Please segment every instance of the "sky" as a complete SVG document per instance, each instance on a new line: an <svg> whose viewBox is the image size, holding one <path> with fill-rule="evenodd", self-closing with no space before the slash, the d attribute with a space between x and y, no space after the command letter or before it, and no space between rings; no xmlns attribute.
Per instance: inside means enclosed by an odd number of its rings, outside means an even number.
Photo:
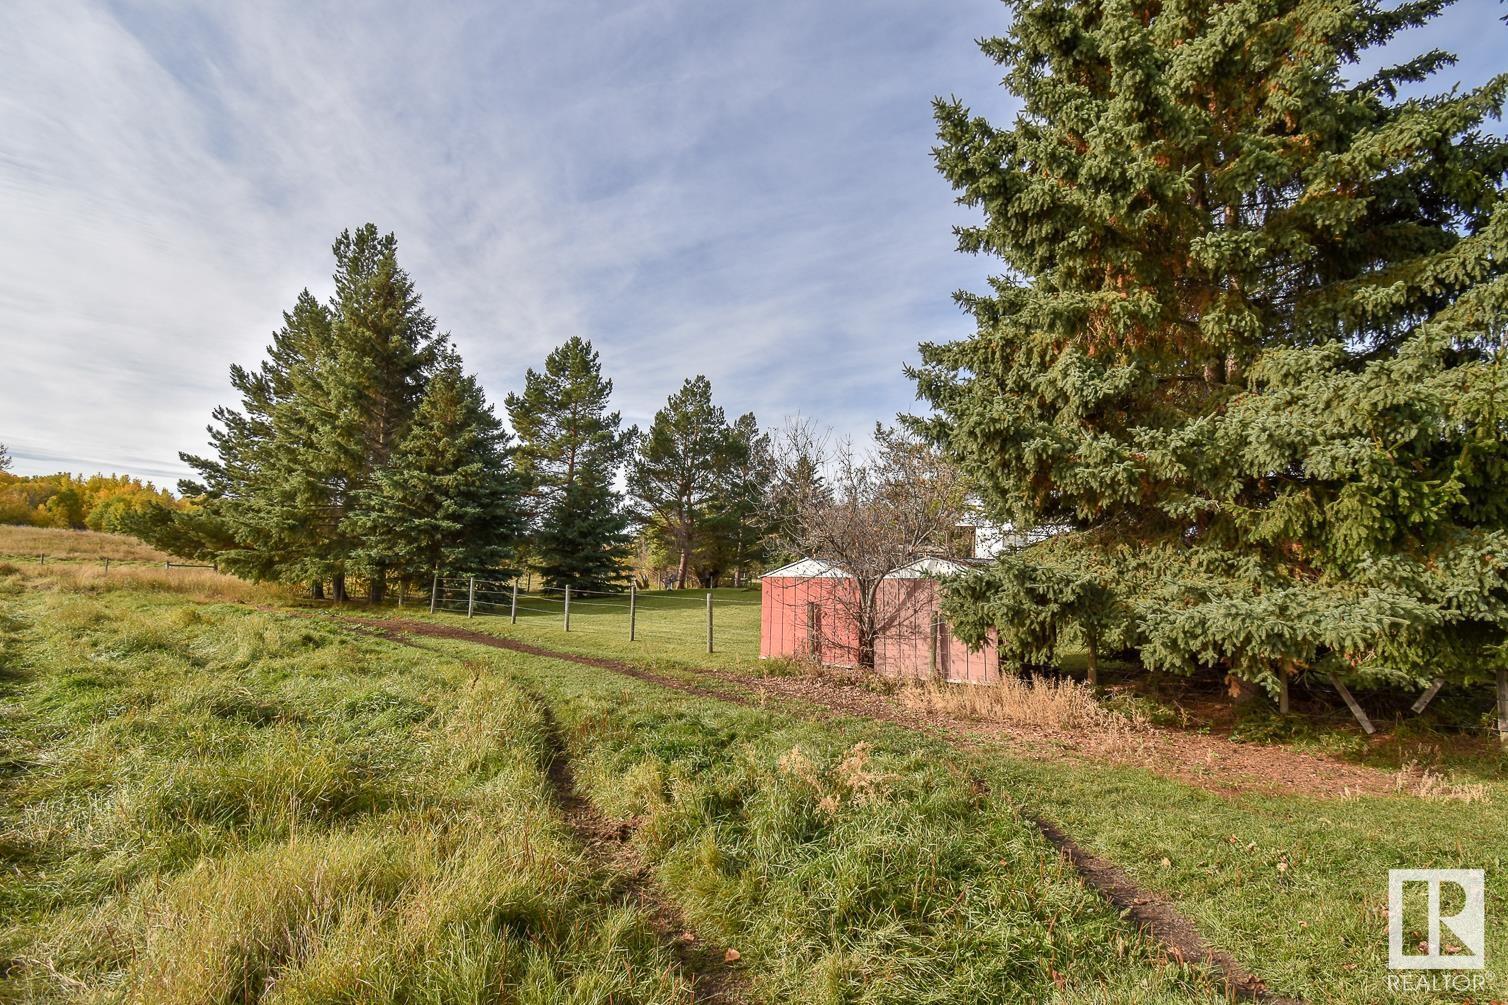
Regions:
<svg viewBox="0 0 1508 1005"><path fill-rule="evenodd" d="M921 342L964 338L973 326L952 301L955 289L982 289L993 262L955 252L952 227L972 220L932 165L932 98L953 95L1000 122L1017 108L972 40L1005 30L1008 11L998 0L769 0L756 4L696 0L379 3L210 3L7 0L0 4L0 434L21 473L116 471L170 484L188 473L177 452L204 453L210 409L233 402L228 366L255 364L301 288L328 297L334 237L369 220L398 236L400 261L497 406L557 344L576 334L596 344L626 422L643 425L687 376L706 374L729 417L752 410L766 426L798 414L851 435L918 406L902 368ZM1447 16L1406 42L1410 54L1440 45L1462 56L1450 78L1474 85L1500 69L1508 38L1496 0L1461 0Z"/></svg>

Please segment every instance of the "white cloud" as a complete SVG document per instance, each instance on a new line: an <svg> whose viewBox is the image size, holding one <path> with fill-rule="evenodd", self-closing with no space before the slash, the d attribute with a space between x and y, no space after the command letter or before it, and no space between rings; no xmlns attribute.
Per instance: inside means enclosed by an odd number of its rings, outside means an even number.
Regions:
<svg viewBox="0 0 1508 1005"><path fill-rule="evenodd" d="M734 5L678 0L634 3L240 4L10 0L0 12L0 430L23 471L112 469L159 477L182 473L177 450L200 451L211 407L228 400L227 365L254 362L299 288L328 293L329 245L340 230L371 220L398 233L401 260L496 400L563 338L580 333L598 344L627 419L642 423L686 375L706 372L730 414L752 409L768 424L797 411L855 433L911 404L911 388L899 372L917 342L966 332L949 298L955 286L979 287L991 263L955 255L949 227L966 217L930 164L930 97L955 92L997 118L1011 107L971 39L1004 27L1006 10L995 1L861 0Z"/></svg>

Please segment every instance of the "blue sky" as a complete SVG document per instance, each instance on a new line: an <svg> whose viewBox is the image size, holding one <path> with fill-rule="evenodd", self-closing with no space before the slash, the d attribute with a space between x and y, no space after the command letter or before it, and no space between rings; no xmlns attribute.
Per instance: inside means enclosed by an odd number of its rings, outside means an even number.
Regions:
<svg viewBox="0 0 1508 1005"><path fill-rule="evenodd" d="M705 372L730 415L753 409L767 425L797 413L854 434L914 403L901 369L919 342L963 336L971 327L950 299L955 288L981 288L991 262L955 253L950 227L969 218L932 166L930 98L951 93L997 119L1015 108L971 40L1004 29L1006 12L997 0L821 0L391 4L8 1L0 5L0 435L22 472L119 470L168 482L185 473L176 451L202 451L210 408L229 399L228 364L254 362L300 288L329 293L330 244L339 231L370 220L398 235L401 260L496 402L557 343L579 333L598 345L627 421L644 423L685 376ZM1404 49L1444 46L1463 56L1452 77L1475 84L1499 68L1507 36L1495 0L1465 0Z"/></svg>

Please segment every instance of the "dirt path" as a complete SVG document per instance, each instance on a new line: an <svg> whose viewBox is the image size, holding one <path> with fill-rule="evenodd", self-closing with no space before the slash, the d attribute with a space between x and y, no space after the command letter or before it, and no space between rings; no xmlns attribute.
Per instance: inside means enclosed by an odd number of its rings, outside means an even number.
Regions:
<svg viewBox="0 0 1508 1005"><path fill-rule="evenodd" d="M665 944L671 947L683 976L690 982L694 1002L710 1005L742 1005L747 999L742 972L726 958L726 950L711 946L697 936L677 906L658 889L648 868L631 843L631 829L605 818L577 789L570 761L558 727L546 703L536 701L547 725L550 760L547 774L564 820L594 861L622 879L622 898L645 911L655 932Z"/></svg>
<svg viewBox="0 0 1508 1005"><path fill-rule="evenodd" d="M522 642L437 623L394 618L377 619L333 615L349 626L371 631L403 643L409 635L455 640L606 670L677 692L767 710L770 696L796 697L813 711L807 716L830 720L854 716L884 721L907 728L977 753L980 745L958 735L955 730L873 708L864 710L847 703L827 702L810 693L784 695L770 680L708 670L707 675L741 690L702 686L616 660L565 653ZM1022 813L1075 868L1084 882L1113 906L1127 914L1145 934L1162 945L1175 960L1208 964L1223 974L1233 997L1276 1005L1304 1005L1302 1000L1273 994L1263 981L1228 953L1208 944L1193 925L1166 898L1138 886L1121 868L1086 851L1052 822ZM595 815L598 822L590 825L614 828L582 799L583 813ZM568 774L563 791L575 793ZM632 853L623 835L616 839ZM676 925L667 917L667 932Z"/></svg>

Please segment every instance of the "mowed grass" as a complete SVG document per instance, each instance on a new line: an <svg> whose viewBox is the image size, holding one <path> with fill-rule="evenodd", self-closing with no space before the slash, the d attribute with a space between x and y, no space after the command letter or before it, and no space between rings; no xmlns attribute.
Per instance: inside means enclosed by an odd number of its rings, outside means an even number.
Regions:
<svg viewBox="0 0 1508 1005"><path fill-rule="evenodd" d="M400 613L384 608L384 612L427 618L506 638L513 638L565 652L691 668L750 669L758 664L760 628L760 589L756 586L712 590L713 652L707 652L707 594L705 590L640 591L635 598L634 639L630 641L629 594L573 596L570 605L570 631L565 630L565 602L561 593L519 593L517 623L511 622L512 597L504 587L479 593L473 617L465 617L466 599L464 588L451 591L432 617L428 612L429 594L410 599Z"/></svg>
<svg viewBox="0 0 1508 1005"><path fill-rule="evenodd" d="M91 595L18 588L12 575L0 581L0 701L0 1000L21 1001L238 1002L686 1002L690 991L640 909L615 895L615 878L589 862L556 811L546 777L546 719L533 699L501 675L458 659L348 636L337 628L228 606L195 606L175 597L122 591Z"/></svg>

